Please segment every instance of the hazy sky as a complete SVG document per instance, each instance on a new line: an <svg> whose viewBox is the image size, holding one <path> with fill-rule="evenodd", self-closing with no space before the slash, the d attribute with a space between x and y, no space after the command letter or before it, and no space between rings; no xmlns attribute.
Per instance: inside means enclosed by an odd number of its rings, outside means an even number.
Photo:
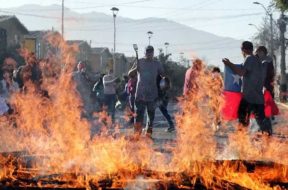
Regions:
<svg viewBox="0 0 288 190"><path fill-rule="evenodd" d="M65 0L65 6L77 12L90 12L92 11L103 12L111 15L110 7L114 6L118 7L120 10L118 14L119 16L132 18L136 19L150 17L158 17L165 18L179 22L188 25L197 29L208 31L215 34L240 39L250 39L256 31L256 28L247 24L251 23L260 26L265 13L264 9L258 5L254 5L252 0L174 0ZM42 5L61 4L62 0L12 0L8 1L0 0L1 8L7 8L20 6L26 4L38 4ZM270 0L258 0L267 7L269 4ZM274 15L274 19L278 17L277 10ZM41 12L36 13L41 15Z"/></svg>

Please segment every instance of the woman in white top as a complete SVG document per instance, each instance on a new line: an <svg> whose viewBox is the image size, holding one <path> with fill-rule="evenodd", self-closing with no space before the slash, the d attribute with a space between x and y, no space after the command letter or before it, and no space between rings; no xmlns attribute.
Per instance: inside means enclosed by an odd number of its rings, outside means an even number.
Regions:
<svg viewBox="0 0 288 190"><path fill-rule="evenodd" d="M113 69L109 70L108 74L103 77L104 95L104 103L107 109L109 115L111 116L113 124L115 121L115 113L116 95L116 82L120 80L113 75Z"/></svg>

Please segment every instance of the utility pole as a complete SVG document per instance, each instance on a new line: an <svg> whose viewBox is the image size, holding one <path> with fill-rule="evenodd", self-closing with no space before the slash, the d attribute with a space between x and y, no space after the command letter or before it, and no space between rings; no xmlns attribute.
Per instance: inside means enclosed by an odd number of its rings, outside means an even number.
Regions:
<svg viewBox="0 0 288 190"><path fill-rule="evenodd" d="M287 94L286 96L287 91L287 87L286 70L286 62L285 58L286 54L285 52L286 48L285 39L286 25L284 12L282 10L281 13L280 17L278 21L280 31L280 35L281 51L281 62L280 66L281 72L280 89L280 101L282 102L286 102L287 100Z"/></svg>
<svg viewBox="0 0 288 190"><path fill-rule="evenodd" d="M253 2L253 4L259 5L264 9L266 13L269 17L270 21L270 38L269 53L272 58L274 58L274 51L273 36L273 15L271 9L271 7L267 9L263 4L256 1L257 2ZM254 24L250 24L248 25L252 25Z"/></svg>
<svg viewBox="0 0 288 190"><path fill-rule="evenodd" d="M276 76L277 72L277 63L276 56L274 54L274 40L273 36L274 38L273 22L276 22L273 20L273 16L271 11L269 12L270 24L270 34L271 32L270 37L270 55L274 63L275 72L274 72Z"/></svg>
<svg viewBox="0 0 288 190"><path fill-rule="evenodd" d="M64 39L64 0L62 0L62 16L61 29L62 38Z"/></svg>
<svg viewBox="0 0 288 190"><path fill-rule="evenodd" d="M273 37L273 16L271 12L269 13L270 23L270 33L271 31L270 38L270 55L272 58L273 60L274 56L274 44L273 40L274 42ZM275 64L276 66L276 61Z"/></svg>
<svg viewBox="0 0 288 190"><path fill-rule="evenodd" d="M112 7L111 10L113 14L114 30L114 43L113 47L114 45L113 50L113 73L116 74L116 62L115 58L116 48L116 17L119 10L118 8L114 7Z"/></svg>

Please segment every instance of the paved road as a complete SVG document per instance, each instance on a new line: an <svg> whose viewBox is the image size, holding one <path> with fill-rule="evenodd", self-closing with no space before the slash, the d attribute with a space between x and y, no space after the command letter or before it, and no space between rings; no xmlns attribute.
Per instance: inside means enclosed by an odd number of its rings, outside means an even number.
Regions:
<svg viewBox="0 0 288 190"><path fill-rule="evenodd" d="M275 119L273 122L273 129L276 134L284 134L288 136L288 106L283 104L277 104L280 109L280 115L275 117ZM153 138L159 138L160 135L161 139L163 136L167 136L167 138L174 137L176 133L169 133L165 132L165 129L168 128L168 124L165 118L162 114L158 108L155 115L154 130ZM172 115L176 114L179 110L179 106L175 103L170 103L168 106L168 110L171 116ZM116 114L116 118L123 123L125 123L123 117L123 112L118 111ZM123 128L123 132L127 131L127 132L131 130L131 128ZM252 120L252 129L256 122ZM231 125L238 122L234 121L236 122L231 122Z"/></svg>
<svg viewBox="0 0 288 190"><path fill-rule="evenodd" d="M159 110L158 108L156 111L155 120L152 138L153 138L155 149L162 152L169 152L169 150L165 149L166 145L172 146L172 147L176 145L176 132L169 133L164 130L168 128L168 124L166 120ZM287 107L280 105L279 106L281 114L275 118L275 123L274 121L273 128L274 136L288 140L288 105ZM220 129L215 135L218 144L217 148L222 149L228 141L228 135L234 131L236 131L234 127L237 123L237 121L227 123L231 126L222 131ZM179 107L176 103L168 105L168 109L169 113L173 115L179 111ZM133 127L124 127L120 130L123 135L128 135L133 134ZM257 126L256 122L252 120L251 125L250 132L257 131ZM123 117L122 112L117 112L116 117L119 121ZM177 125L176 128L177 130Z"/></svg>

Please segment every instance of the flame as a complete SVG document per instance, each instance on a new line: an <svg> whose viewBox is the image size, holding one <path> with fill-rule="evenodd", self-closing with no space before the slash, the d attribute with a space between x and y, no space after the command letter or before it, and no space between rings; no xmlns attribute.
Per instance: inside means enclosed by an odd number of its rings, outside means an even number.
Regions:
<svg viewBox="0 0 288 190"><path fill-rule="evenodd" d="M12 184L18 178L30 178L33 182L19 185L46 187L52 187L56 184L47 183L47 181L70 181L64 185L71 187L86 187L91 186L99 188L108 184L112 187L123 187L132 188L142 187L146 189L153 189L163 187L168 188L167 184L172 183L181 187L197 185L199 181L206 186L215 189L235 184L252 189L272 189L267 182L273 180L288 181L287 167L288 163L287 152L287 141L274 137L268 137L258 134L252 135L246 130L238 130L228 135L224 151L219 151L217 138L213 126L219 119L223 98L221 94L223 85L221 78L212 75L201 60L197 60L198 71L195 75L193 88L187 96L179 100L180 111L176 116L177 132L176 145L167 145L171 153L157 151L155 142L145 138L136 140L121 132L119 124L113 125L111 119L105 111L94 114L92 122L81 117L81 111L82 103L72 77L76 62L75 56L78 49L75 45L67 45L60 35L50 34L46 38L57 51L47 59L37 63L42 72L42 79L38 84L30 80L24 81L24 90L12 96L11 103L15 109L15 114L8 117L1 117L0 140L0 152L12 152L19 151L19 154L0 154L0 182L9 179L7 183ZM237 160L266 161L278 163L269 167L257 167L253 172L249 173L249 168L241 162L223 161L219 162L219 158L229 159L232 153ZM227 125L223 122L223 129Z"/></svg>

